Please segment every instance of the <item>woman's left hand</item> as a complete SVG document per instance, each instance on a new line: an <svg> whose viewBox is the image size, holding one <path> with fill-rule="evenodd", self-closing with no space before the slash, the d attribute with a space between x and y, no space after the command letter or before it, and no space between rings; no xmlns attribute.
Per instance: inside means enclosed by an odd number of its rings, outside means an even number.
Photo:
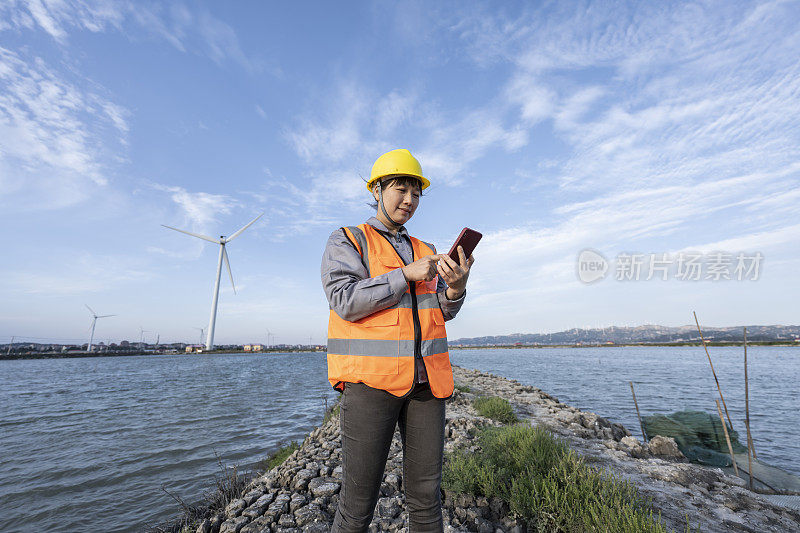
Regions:
<svg viewBox="0 0 800 533"><path fill-rule="evenodd" d="M459 265L446 254L439 254L439 261L437 265L437 272L442 277L449 287L455 293L455 297L451 297L448 293L448 298L453 299L459 298L463 293L465 289L469 274L470 268L474 262L474 258L472 254L468 259L466 258L462 247L459 245L457 249L460 261Z"/></svg>

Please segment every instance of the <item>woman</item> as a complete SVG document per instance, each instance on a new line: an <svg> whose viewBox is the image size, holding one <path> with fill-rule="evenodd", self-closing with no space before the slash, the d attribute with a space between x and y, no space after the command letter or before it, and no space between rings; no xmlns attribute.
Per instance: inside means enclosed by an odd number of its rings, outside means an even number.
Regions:
<svg viewBox="0 0 800 533"><path fill-rule="evenodd" d="M387 152L375 160L367 186L376 201L376 215L362 225L338 229L330 235L322 261L322 283L330 305L328 352L328 379L343 395L339 406L342 441L342 484L333 532L366 532L373 516L395 425L399 425L403 446L403 484L409 516L409 532L439 532L443 531L440 492L445 420L445 399L452 395L453 383L444 323L455 316L465 299L465 289L473 257L467 259L459 246L459 264L446 255L437 255L433 246L408 235L404 225L414 216L422 190L431 184L422 174L420 164L406 149Z"/></svg>

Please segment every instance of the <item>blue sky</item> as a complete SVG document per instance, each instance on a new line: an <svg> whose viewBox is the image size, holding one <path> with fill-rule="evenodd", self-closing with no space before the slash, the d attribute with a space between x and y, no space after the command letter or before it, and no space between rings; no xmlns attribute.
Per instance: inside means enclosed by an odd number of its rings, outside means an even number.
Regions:
<svg viewBox="0 0 800 533"><path fill-rule="evenodd" d="M138 339L140 326L150 341L194 340L208 321L217 257L216 246L163 228L166 224L209 235L229 235L262 211L265 216L228 246L238 295L223 277L215 342L266 342L268 328L279 343L325 342L328 308L319 280L319 262L328 234L339 226L361 223L371 215L362 179L379 153L402 146L413 150L432 183L408 227L411 233L446 250L464 225L483 232L462 313L448 325L449 338L650 323L688 325L695 309L705 325L796 324L800 225L800 6L798 2L596 3L349 2L345 3L30 1L0 2L0 219L6 235L0 266L0 339L85 340L91 318L84 304L113 317L98 321L97 340ZM576 276L577 255L586 247L600 252L612 265L618 254L762 253L758 279L619 281L612 276L588 285Z"/></svg>

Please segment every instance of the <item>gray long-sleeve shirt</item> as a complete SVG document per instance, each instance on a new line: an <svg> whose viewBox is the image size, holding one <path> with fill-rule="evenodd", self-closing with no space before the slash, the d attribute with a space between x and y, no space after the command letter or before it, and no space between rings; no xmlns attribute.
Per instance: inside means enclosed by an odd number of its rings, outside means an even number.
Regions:
<svg viewBox="0 0 800 533"><path fill-rule="evenodd" d="M398 303L408 288L408 283L400 268L378 276L370 277L361 256L351 243L342 229L336 229L329 238L322 258L321 271L322 284L331 309L346 321L354 321ZM406 264L412 263L413 253L409 236L404 226L399 227L396 235L392 235L383 223L374 216L365 222L386 235L393 246ZM439 304L446 321L455 317L464 302L466 291L456 300L449 300L446 295L447 285L440 276L436 287ZM427 382L427 377L423 361L417 360L417 382Z"/></svg>

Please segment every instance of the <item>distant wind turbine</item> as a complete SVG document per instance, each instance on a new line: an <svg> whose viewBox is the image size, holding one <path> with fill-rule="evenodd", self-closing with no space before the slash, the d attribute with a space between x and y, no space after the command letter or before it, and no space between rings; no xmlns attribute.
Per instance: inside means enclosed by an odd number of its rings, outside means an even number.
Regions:
<svg viewBox="0 0 800 533"><path fill-rule="evenodd" d="M144 333L149 332L149 330L144 330L142 326L140 326L140 348L143 348L144 346Z"/></svg>
<svg viewBox="0 0 800 533"><path fill-rule="evenodd" d="M199 344L202 344L205 330L205 328L199 327L194 327L194 329L196 329L200 331L200 337Z"/></svg>
<svg viewBox="0 0 800 533"><path fill-rule="evenodd" d="M97 315L86 303L85 305L92 315L93 317L91 328L91 332L89 341L87 349L87 353L92 351L93 339L96 325L96 321L100 318L104 318L108 317L117 316L112 314L110 315Z"/></svg>
<svg viewBox="0 0 800 533"><path fill-rule="evenodd" d="M230 242L259 219L264 213L263 212L229 237L221 236L217 239L207 236L183 230L162 224L165 227L210 242L220 245L218 264L214 292L206 342L206 350L211 350L213 346L218 299L222 265L224 259L235 294L236 290L225 245Z"/></svg>

